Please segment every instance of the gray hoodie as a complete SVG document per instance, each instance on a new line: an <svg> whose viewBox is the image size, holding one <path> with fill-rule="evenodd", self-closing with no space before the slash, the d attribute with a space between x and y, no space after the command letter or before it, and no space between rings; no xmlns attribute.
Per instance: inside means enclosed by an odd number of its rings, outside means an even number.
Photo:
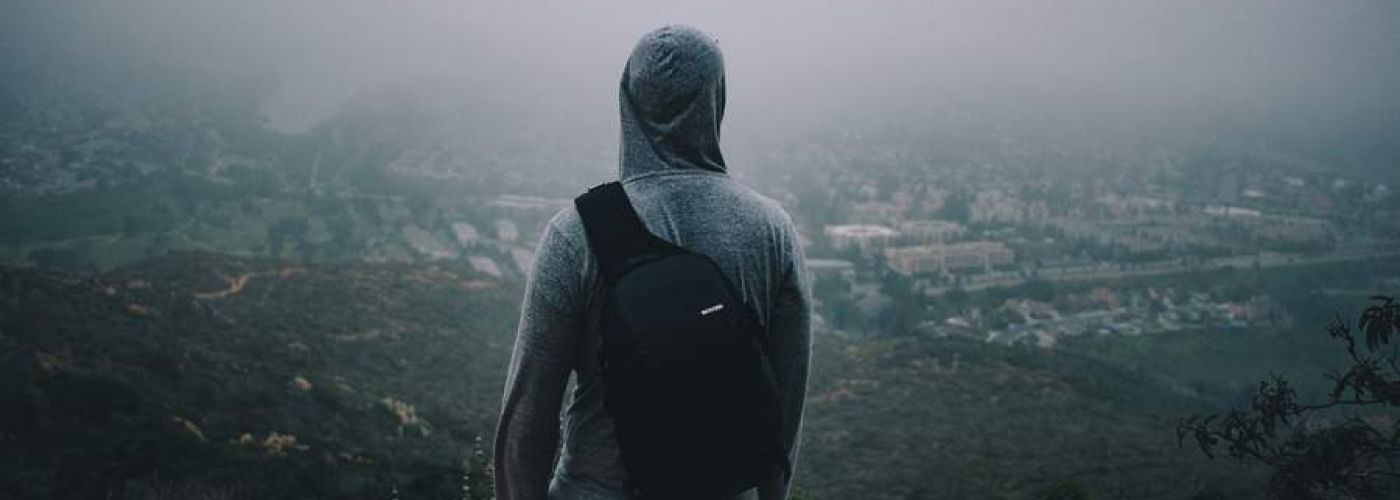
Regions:
<svg viewBox="0 0 1400 500"><path fill-rule="evenodd" d="M785 417L784 438L795 467L810 354L810 286L797 236L788 215L779 205L730 179L718 142L724 106L724 61L713 38L686 26L668 26L647 34L638 42L625 67L620 89L621 133L619 176L632 203L650 231L669 242L713 258L759 314L773 340L775 365ZM600 340L598 326L603 290L595 260L576 209L569 207L558 214L546 225L527 284L495 442L496 489L500 499L625 499L626 471L620 459L612 423L605 411L596 355ZM784 498L791 479L776 471L772 482L742 497ZM555 461L560 435L559 416L569 375L576 375L576 384L563 419L563 450Z"/></svg>

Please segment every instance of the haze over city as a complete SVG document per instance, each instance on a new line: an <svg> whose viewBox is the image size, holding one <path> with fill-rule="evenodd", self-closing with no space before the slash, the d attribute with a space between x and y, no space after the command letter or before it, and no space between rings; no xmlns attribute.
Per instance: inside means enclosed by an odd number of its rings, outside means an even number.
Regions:
<svg viewBox="0 0 1400 500"><path fill-rule="evenodd" d="M276 88L262 106L273 128L302 131L333 115L353 95L387 85L443 81L444 91L469 100L491 102L490 121L549 126L555 135L614 133L616 83L629 46L643 31L669 23L690 23L714 33L726 52L730 101L725 131L736 140L807 129L858 128L874 120L949 128L992 120L1052 134L1067 129L1108 137L1127 132L1220 134L1239 140L1318 141L1343 138L1377 149L1396 144L1400 48L1396 27L1397 6L1381 0L1330 4L1300 1L1179 2L914 2L531 2L527 4L428 0L419 2L186 2L125 0L114 2L21 2L9 8L6 50L34 55L88 55L83 64L114 65L177 61L220 66L247 65L275 73Z"/></svg>

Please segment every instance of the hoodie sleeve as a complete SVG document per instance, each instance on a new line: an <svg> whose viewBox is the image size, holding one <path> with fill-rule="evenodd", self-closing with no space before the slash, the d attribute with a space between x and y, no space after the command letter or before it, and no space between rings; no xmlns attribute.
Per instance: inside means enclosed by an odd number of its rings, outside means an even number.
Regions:
<svg viewBox="0 0 1400 500"><path fill-rule="evenodd" d="M784 216L786 224L783 233L787 264L782 268L772 312L770 333L773 337L774 358L784 418L783 439L787 447L791 471L796 471L811 351L811 288L804 254L790 221ZM763 500L775 500L787 498L792 476L782 477L775 487L764 488L760 495Z"/></svg>
<svg viewBox="0 0 1400 500"><path fill-rule="evenodd" d="M557 218L545 227L526 285L517 334L508 371L501 415L497 426L494 447L496 491L499 499L516 500L542 500L546 498L556 456L560 431L560 409L582 330L580 261L583 257L581 251L557 228Z"/></svg>

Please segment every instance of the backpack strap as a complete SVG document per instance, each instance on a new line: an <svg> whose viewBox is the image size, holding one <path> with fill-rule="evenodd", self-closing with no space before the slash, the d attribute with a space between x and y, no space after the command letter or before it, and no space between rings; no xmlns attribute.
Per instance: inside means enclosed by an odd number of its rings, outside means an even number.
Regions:
<svg viewBox="0 0 1400 500"><path fill-rule="evenodd" d="M582 219L589 244L595 255L603 277L607 282L612 283L625 271L629 263L649 255L673 253L677 250L675 246L656 236L649 231L632 206L620 182L615 181L596 186L575 199L575 205Z"/></svg>

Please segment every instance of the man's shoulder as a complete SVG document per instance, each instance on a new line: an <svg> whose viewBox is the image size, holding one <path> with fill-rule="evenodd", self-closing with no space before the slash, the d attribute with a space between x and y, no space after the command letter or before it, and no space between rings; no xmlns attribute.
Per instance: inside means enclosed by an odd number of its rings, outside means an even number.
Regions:
<svg viewBox="0 0 1400 500"><path fill-rule="evenodd" d="M536 247L536 252L565 253L573 253L587 250L587 239L580 215L573 204L561 208L545 223L544 228Z"/></svg>
<svg viewBox="0 0 1400 500"><path fill-rule="evenodd" d="M574 243L581 241L585 235L581 217L576 207L571 202L568 206L563 207L550 218L546 225L546 231L556 233Z"/></svg>
<svg viewBox="0 0 1400 500"><path fill-rule="evenodd" d="M750 208L760 213L766 218L776 224L785 225L791 225L792 221L790 216L781 203L760 193L756 190L742 183L734 182L743 197L750 201Z"/></svg>

